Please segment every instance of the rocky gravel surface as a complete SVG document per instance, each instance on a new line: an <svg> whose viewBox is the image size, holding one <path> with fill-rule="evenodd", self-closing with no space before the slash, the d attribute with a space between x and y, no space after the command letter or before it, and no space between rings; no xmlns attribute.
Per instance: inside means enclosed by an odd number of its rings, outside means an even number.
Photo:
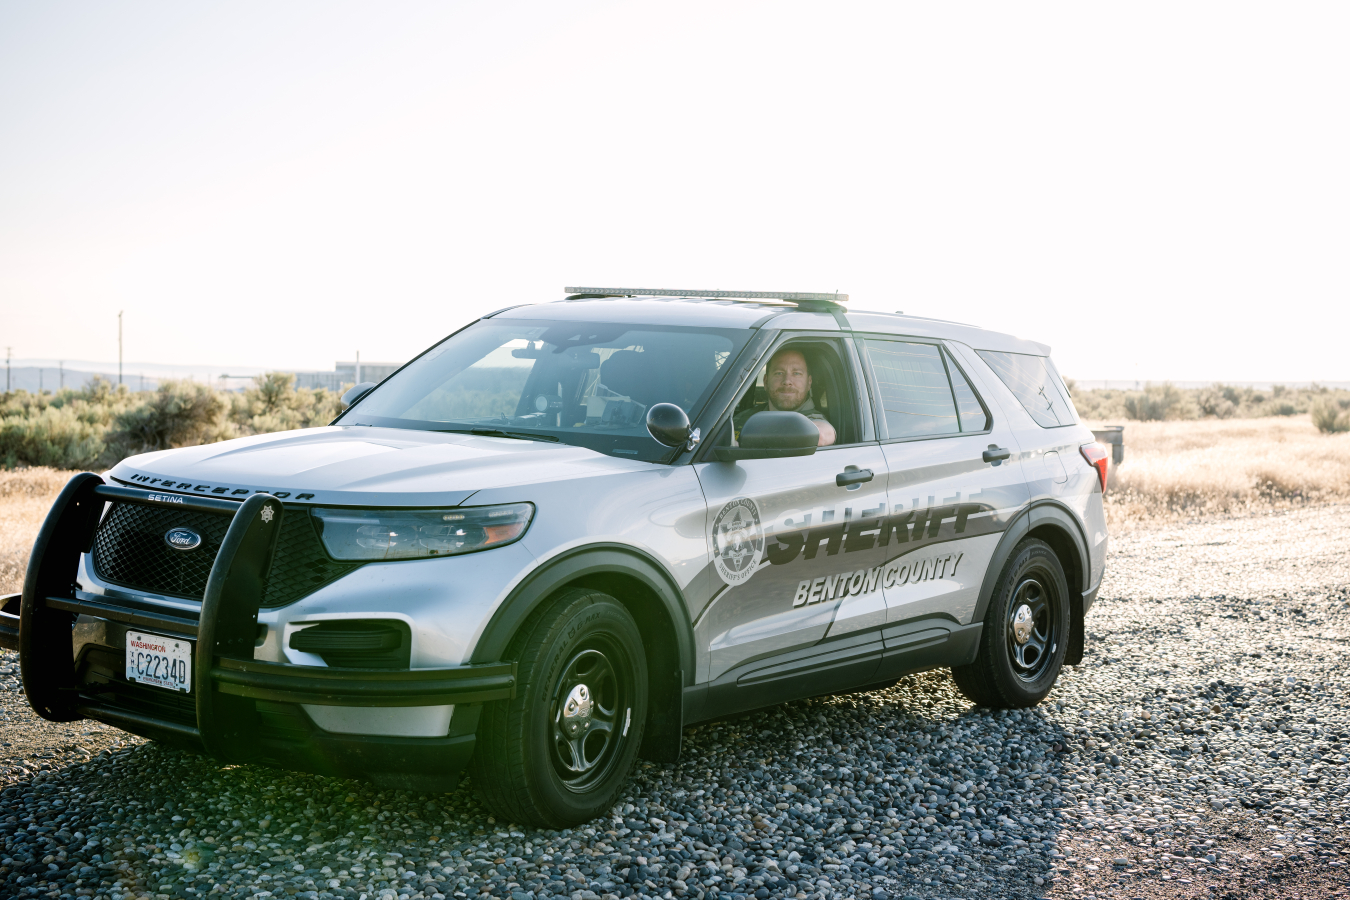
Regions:
<svg viewBox="0 0 1350 900"><path fill-rule="evenodd" d="M679 765L639 764L627 793L608 816L577 830L541 831L496 821L477 803L468 780L451 795L422 795L255 767L225 766L89 723L43 724L22 703L14 654L0 655L0 896L145 898L244 897L352 898L597 897L727 898L1034 897L1350 897L1350 696L1346 672L1350 647L1350 506L1337 506L1138 530L1115 539L1102 596L1089 618L1089 655L1035 711L998 713L971 708L942 672L909 677L888 690L805 701L689 730Z"/></svg>

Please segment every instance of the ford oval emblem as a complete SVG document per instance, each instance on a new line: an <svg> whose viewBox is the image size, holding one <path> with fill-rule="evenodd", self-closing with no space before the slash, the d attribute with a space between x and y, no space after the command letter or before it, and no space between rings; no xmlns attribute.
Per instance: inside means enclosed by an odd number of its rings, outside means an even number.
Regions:
<svg viewBox="0 0 1350 900"><path fill-rule="evenodd" d="M189 528L183 527L177 527L169 530L164 536L165 543L174 550L187 551L195 549L201 545L202 537L196 532Z"/></svg>

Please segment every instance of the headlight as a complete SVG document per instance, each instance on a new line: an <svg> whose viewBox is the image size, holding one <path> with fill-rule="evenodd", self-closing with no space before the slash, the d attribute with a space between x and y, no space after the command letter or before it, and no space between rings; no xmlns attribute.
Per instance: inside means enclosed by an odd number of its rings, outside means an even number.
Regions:
<svg viewBox="0 0 1350 900"><path fill-rule="evenodd" d="M533 518L534 506L530 502L495 506L458 508L438 510L386 510L380 511L322 508L313 509L325 548L333 558L343 560L374 560L428 558L466 553L509 544L523 536Z"/></svg>

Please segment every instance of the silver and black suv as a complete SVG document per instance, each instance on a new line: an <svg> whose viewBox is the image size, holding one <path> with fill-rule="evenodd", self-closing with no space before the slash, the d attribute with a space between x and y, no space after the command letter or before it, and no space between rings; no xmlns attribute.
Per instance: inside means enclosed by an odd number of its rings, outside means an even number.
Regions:
<svg viewBox="0 0 1350 900"><path fill-rule="evenodd" d="M439 342L378 385L357 385L331 426L147 454L71 480L40 532L14 626L0 623L0 640L20 647L24 685L34 709L53 721L88 717L216 756L424 789L448 788L467 765L488 805L510 820L556 827L590 819L611 805L636 757L675 759L683 725L805 696L890 684L905 674L944 666L976 705L1026 708L1047 696L1061 667L1083 656L1084 620L1102 577L1107 541L1102 502L1106 461L1041 344L950 322L845 309L841 295L579 289L560 302L512 307L483 317Z"/></svg>

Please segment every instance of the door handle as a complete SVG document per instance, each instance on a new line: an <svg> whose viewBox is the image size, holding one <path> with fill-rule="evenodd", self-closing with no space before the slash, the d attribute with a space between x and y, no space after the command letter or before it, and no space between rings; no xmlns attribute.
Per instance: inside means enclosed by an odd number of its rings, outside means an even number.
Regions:
<svg viewBox="0 0 1350 900"><path fill-rule="evenodd" d="M842 487L857 486L873 480L874 474L871 469L859 469L853 466L848 466L845 471L836 475L836 485Z"/></svg>
<svg viewBox="0 0 1350 900"><path fill-rule="evenodd" d="M988 448L982 454L982 458L985 463L991 463L997 466L1001 460L1009 459L1011 455L1011 451L1006 448L1001 448L994 444L990 444Z"/></svg>

